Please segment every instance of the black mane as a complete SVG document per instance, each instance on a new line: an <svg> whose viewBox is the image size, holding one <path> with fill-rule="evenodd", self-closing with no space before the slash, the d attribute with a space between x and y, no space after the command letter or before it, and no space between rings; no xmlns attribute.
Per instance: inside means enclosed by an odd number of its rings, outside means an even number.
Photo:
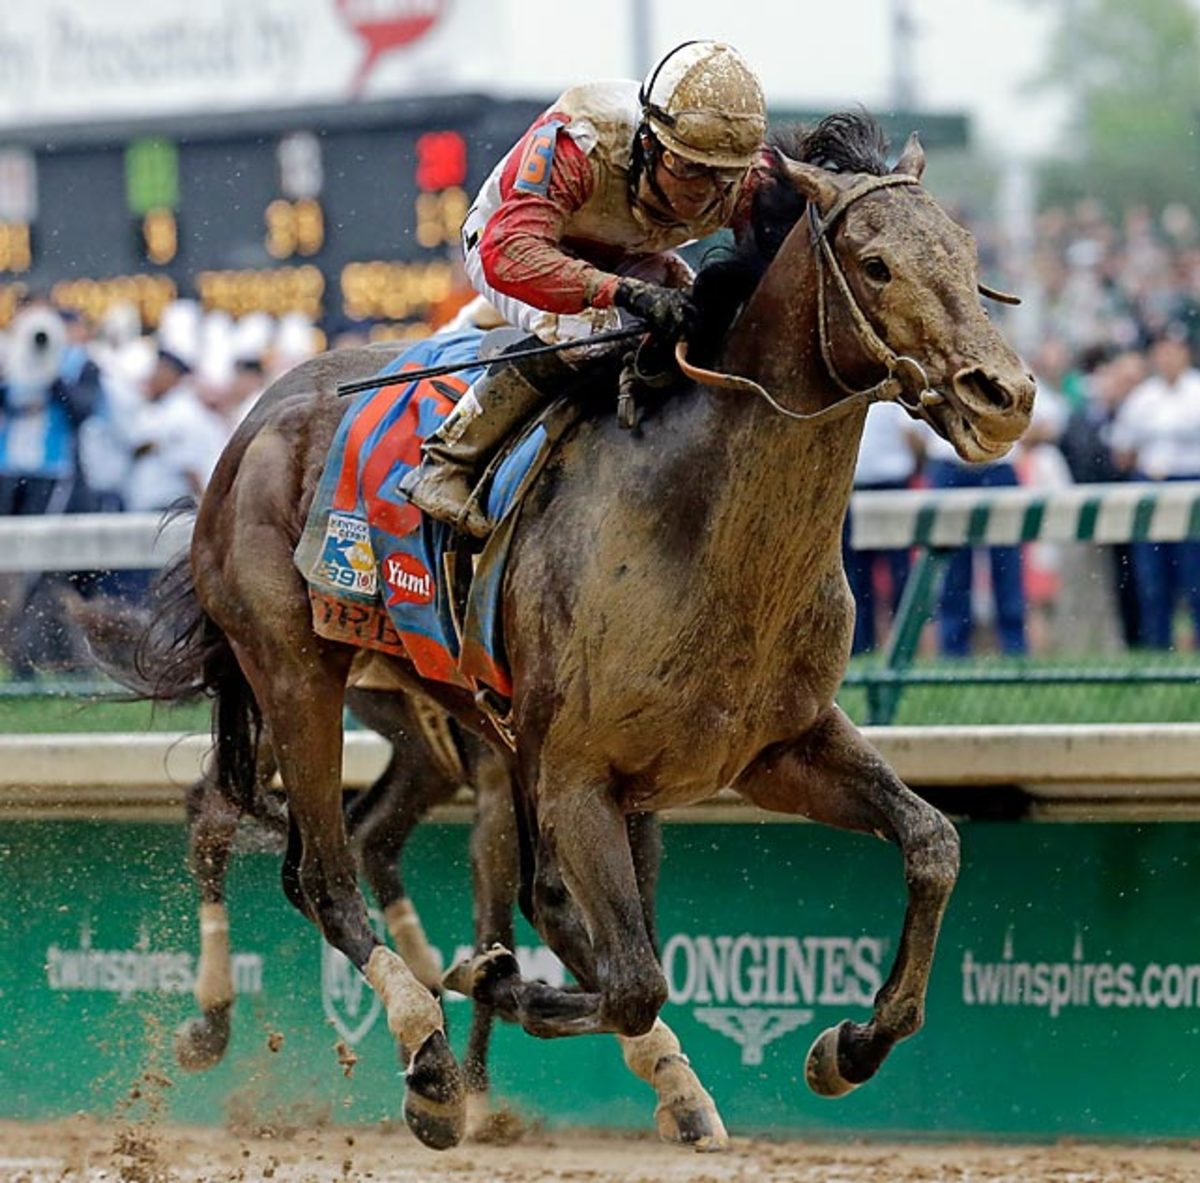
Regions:
<svg viewBox="0 0 1200 1183"><path fill-rule="evenodd" d="M780 161L776 158L770 179L755 192L749 233L733 248L718 248L708 255L695 279L694 298L699 316L699 329L692 335L698 359L703 355L702 343L714 344L722 340L731 323L804 210L805 201L785 175ZM833 113L814 125L786 125L772 132L767 143L784 156L836 172L879 175L887 173L887 142L879 124L864 111Z"/></svg>

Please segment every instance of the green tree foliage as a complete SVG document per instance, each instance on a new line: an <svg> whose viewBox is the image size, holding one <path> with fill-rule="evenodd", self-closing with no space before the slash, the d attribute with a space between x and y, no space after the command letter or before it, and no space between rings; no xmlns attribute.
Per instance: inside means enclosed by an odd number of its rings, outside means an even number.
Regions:
<svg viewBox="0 0 1200 1183"><path fill-rule="evenodd" d="M1113 207L1144 201L1158 207L1170 200L1195 201L1200 183L1200 12L1191 0L1050 0L1060 12L1042 85L1065 90L1075 111L1074 142L1063 156L1044 168L1043 191L1048 197L1092 196Z"/></svg>

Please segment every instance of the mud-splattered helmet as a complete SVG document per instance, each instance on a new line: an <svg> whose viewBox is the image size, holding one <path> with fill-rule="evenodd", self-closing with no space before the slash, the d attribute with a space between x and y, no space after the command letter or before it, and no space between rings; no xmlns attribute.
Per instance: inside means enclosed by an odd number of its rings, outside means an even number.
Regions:
<svg viewBox="0 0 1200 1183"><path fill-rule="evenodd" d="M645 120L657 140L674 154L714 169L749 168L766 132L766 105L760 81L740 53L728 44L706 40L684 42L667 53L647 75L640 96Z"/></svg>

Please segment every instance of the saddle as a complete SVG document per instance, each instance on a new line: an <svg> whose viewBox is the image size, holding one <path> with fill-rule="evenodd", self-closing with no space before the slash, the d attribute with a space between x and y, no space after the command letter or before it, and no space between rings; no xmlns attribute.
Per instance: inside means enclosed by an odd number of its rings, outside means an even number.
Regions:
<svg viewBox="0 0 1200 1183"><path fill-rule="evenodd" d="M615 373L626 363L621 354L600 355L579 372L579 380L503 446L485 470L474 494L496 526L482 543L422 515L398 490L402 478L420 459L420 447L482 370L482 333L474 330L419 341L385 369L386 375L460 361L478 363L452 375L377 386L360 394L348 408L334 438L294 560L308 585L315 632L327 638L407 658L420 676L470 690L504 736L512 687L504 650L500 596L508 553L523 497L566 432L584 417L609 411ZM635 378L622 379L621 388L632 404Z"/></svg>

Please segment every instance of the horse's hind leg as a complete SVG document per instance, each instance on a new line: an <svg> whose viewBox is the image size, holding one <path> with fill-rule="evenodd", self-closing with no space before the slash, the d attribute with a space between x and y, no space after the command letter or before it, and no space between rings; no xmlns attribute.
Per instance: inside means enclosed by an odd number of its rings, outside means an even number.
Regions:
<svg viewBox="0 0 1200 1183"><path fill-rule="evenodd" d="M303 642L272 651L269 661L252 661L240 650L237 658L253 684L272 738L288 800L290 818L302 838L298 877L306 911L317 924L328 942L344 954L365 976L382 1001L406 1066L405 1118L413 1133L428 1146L442 1149L460 1141L466 1112L461 1077L445 1036L443 1017L435 999L416 979L400 956L378 941L369 924L345 830L342 806L342 711L350 651L324 642L308 633Z"/></svg>
<svg viewBox="0 0 1200 1183"><path fill-rule="evenodd" d="M512 949L514 940L513 916L519 880L517 840L509 770L500 757L476 741L478 752L470 766L476 793L476 809L470 844L474 910L474 933L477 950L483 951L498 945ZM491 1113L488 1055L495 1014L494 1008L486 1001L474 999L467 1045L463 1058L463 1069L468 1091L468 1135L476 1141L511 1140L517 1126L514 1118L502 1121Z"/></svg>
<svg viewBox="0 0 1200 1183"><path fill-rule="evenodd" d="M430 808L451 798L465 778L444 711L399 693L351 689L347 696L348 706L360 720L392 743L392 753L386 768L370 789L347 808L346 819L351 839L358 847L364 875L382 911L394 946L421 983L436 994L440 992L442 964L425 933L418 912L407 893L400 872L400 856L411 833Z"/></svg>
<svg viewBox="0 0 1200 1183"><path fill-rule="evenodd" d="M200 889L199 925L200 931L200 950L193 993L202 1015L185 1021L175 1032L174 1051L178 1064L187 1071L200 1071L214 1066L223 1056L228 1045L234 989L230 949L228 916L225 901L225 880L231 848L241 812L219 789L210 765L188 791L186 805L188 830L189 868Z"/></svg>
<svg viewBox="0 0 1200 1183"><path fill-rule="evenodd" d="M406 760L401 762L394 753L379 781L368 791L367 798L375 807L367 813L350 812L348 819L352 840L358 844L364 876L381 908L394 946L421 984L436 993L440 990L442 966L425 933L418 914L405 889L399 868L399 860L407 840L427 809L453 793L455 787L437 779L430 783L414 775Z"/></svg>
<svg viewBox="0 0 1200 1183"><path fill-rule="evenodd" d="M225 884L231 850L240 821L248 816L219 784L215 764L209 759L200 778L189 787L186 799L189 868L197 883L201 900L199 909L200 951L193 994L203 1014L182 1023L175 1033L174 1050L178 1064L187 1072L208 1069L220 1061L228 1047L234 988ZM266 828L278 828L281 819L272 813L268 790L277 768L269 741L260 743L255 766L252 806L253 822Z"/></svg>
<svg viewBox="0 0 1200 1183"><path fill-rule="evenodd" d="M811 1047L806 1064L806 1078L811 1088L820 1095L834 1097L848 1092L874 1075L896 1042L913 1034L923 1025L925 997L941 920L959 869L959 839L953 827L943 815L907 788L835 705L808 734L791 744L777 746L751 766L733 787L763 808L798 814L841 828L870 832L898 844L903 856L908 902L898 951L888 978L875 997L873 1017L866 1024L847 1021L822 1033Z"/></svg>

